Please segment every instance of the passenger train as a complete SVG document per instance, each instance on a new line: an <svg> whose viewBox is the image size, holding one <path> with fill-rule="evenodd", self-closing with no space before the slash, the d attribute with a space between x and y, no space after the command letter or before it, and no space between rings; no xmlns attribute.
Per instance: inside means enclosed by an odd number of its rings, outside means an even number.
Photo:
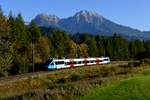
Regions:
<svg viewBox="0 0 150 100"><path fill-rule="evenodd" d="M46 68L50 70L57 69L61 69L74 67L85 66L90 65L105 64L110 63L110 61L109 57L102 57L98 58L82 58L68 59L48 59L45 64Z"/></svg>

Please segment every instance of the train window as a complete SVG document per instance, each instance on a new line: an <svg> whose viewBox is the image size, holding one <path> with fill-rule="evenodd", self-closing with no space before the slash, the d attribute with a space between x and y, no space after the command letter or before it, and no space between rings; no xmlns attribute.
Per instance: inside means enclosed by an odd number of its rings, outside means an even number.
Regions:
<svg viewBox="0 0 150 100"><path fill-rule="evenodd" d="M94 62L102 62L102 60L97 60Z"/></svg>
<svg viewBox="0 0 150 100"><path fill-rule="evenodd" d="M70 65L75 64L78 62L66 62L66 65Z"/></svg>
<svg viewBox="0 0 150 100"><path fill-rule="evenodd" d="M108 61L108 59L104 59L103 61Z"/></svg>
<svg viewBox="0 0 150 100"><path fill-rule="evenodd" d="M54 63L57 65L64 64L64 61L58 61Z"/></svg>
<svg viewBox="0 0 150 100"><path fill-rule="evenodd" d="M71 65L73 63L71 62L66 62L66 65Z"/></svg>
<svg viewBox="0 0 150 100"><path fill-rule="evenodd" d="M90 63L95 63L95 61L93 60L91 60Z"/></svg>
<svg viewBox="0 0 150 100"><path fill-rule="evenodd" d="M76 63L81 64L82 64L82 61L79 61Z"/></svg>
<svg viewBox="0 0 150 100"><path fill-rule="evenodd" d="M74 61L73 64L77 64L78 63Z"/></svg>

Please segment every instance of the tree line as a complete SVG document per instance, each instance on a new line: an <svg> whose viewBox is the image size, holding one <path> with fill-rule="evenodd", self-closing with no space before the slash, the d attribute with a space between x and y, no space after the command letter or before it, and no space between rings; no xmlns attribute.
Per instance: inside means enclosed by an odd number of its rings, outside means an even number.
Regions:
<svg viewBox="0 0 150 100"><path fill-rule="evenodd" d="M49 58L60 58L64 57L67 58L88 57L92 57L109 56L111 60L124 60L139 59L146 58L150 57L150 41L136 40L127 41L122 37L116 33L112 36L108 37L106 36L92 35L86 33L82 34L78 33L74 34L71 34L61 30L54 28L48 28L38 27L33 21L28 25L26 25L24 20L21 14L16 15L18 16L13 16L12 12L10 12L8 16L4 16L3 13L2 9L0 7L0 77L4 76L20 74L25 73L32 71L32 64L33 60L35 64L35 68L42 63L43 63Z"/></svg>

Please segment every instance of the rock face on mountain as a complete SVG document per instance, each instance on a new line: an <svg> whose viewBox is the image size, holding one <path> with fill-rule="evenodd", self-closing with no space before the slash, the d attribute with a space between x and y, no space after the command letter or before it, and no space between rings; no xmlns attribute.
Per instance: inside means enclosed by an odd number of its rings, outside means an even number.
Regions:
<svg viewBox="0 0 150 100"><path fill-rule="evenodd" d="M143 32L139 30L128 27L121 25L115 23L107 19L95 12L88 11L84 10L83 10L79 12L78 12L73 16L66 18L61 19L58 17L54 15L50 15L42 14L37 15L34 20L36 23L38 25L42 27L56 27L64 30L68 32L75 33L79 32L80 33L87 33L99 35L105 35L110 36L114 34L115 33L119 34L127 38L133 39L131 38L146 39L150 39L150 32Z"/></svg>
<svg viewBox="0 0 150 100"><path fill-rule="evenodd" d="M45 27L56 26L57 26L57 24L59 21L60 20L59 17L58 17L54 15L40 14L39 15L38 14L34 20L35 21L37 25Z"/></svg>

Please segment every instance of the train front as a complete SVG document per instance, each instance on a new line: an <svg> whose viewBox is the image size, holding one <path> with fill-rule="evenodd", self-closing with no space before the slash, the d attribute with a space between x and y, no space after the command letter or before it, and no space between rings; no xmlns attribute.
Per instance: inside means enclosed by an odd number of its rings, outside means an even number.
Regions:
<svg viewBox="0 0 150 100"><path fill-rule="evenodd" d="M54 59L51 58L47 60L45 64L45 67L49 70L57 69L57 67L55 63L54 64Z"/></svg>

